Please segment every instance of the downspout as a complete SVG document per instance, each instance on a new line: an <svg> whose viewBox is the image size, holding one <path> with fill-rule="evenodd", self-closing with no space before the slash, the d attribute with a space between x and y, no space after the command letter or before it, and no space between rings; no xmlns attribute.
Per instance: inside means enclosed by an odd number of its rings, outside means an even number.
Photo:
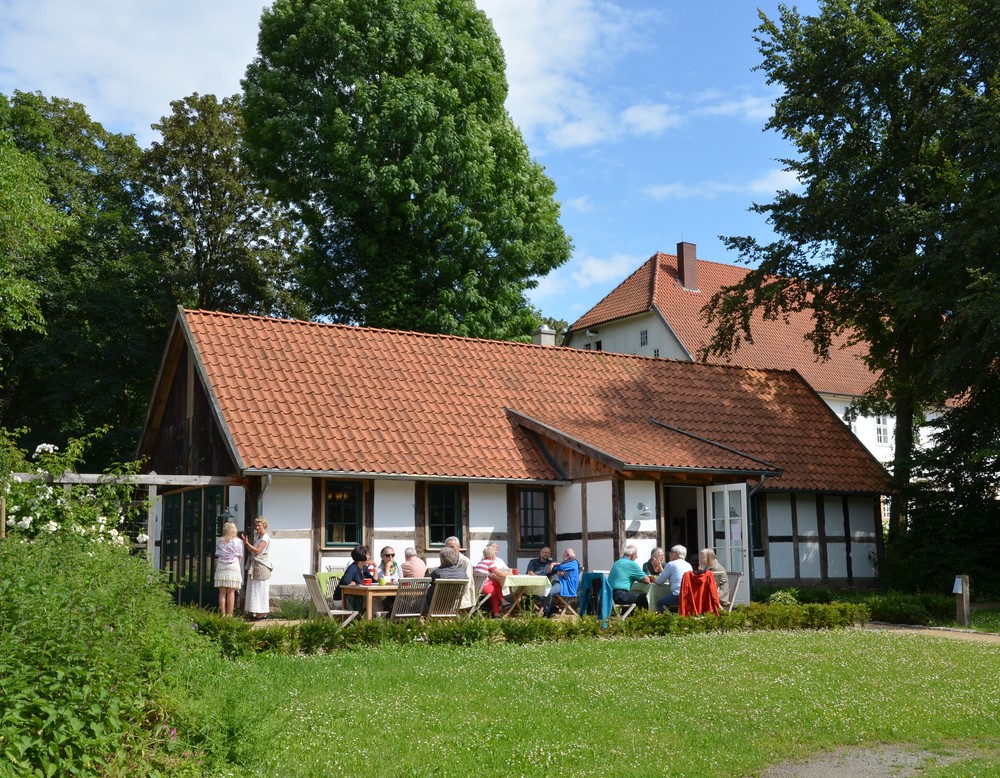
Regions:
<svg viewBox="0 0 1000 778"><path fill-rule="evenodd" d="M264 498L271 485L273 478L272 474L268 474L261 477L262 484L260 493L258 497L258 515L265 515L264 507Z"/></svg>
<svg viewBox="0 0 1000 778"><path fill-rule="evenodd" d="M766 474L761 473L759 482L752 488L748 489L747 496L748 500L755 495L758 490L763 486L766 478Z"/></svg>

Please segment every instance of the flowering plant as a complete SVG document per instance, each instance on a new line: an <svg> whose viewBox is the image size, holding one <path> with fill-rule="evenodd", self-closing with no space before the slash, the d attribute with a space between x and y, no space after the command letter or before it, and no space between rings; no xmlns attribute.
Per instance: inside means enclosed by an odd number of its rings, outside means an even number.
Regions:
<svg viewBox="0 0 1000 778"><path fill-rule="evenodd" d="M105 473L96 483L85 483L76 474L76 468L90 444L106 430L100 430L80 438L70 439L63 452L56 445L45 443L38 445L30 456L16 445L14 438L4 430L0 430L0 492L5 501L5 528L8 535L29 540L38 536L60 532L69 532L94 542L123 546L131 542L125 530L130 512L143 509L133 505L134 486L130 477L138 472L138 462L120 466L113 471ZM142 537L135 540L141 543L147 539Z"/></svg>

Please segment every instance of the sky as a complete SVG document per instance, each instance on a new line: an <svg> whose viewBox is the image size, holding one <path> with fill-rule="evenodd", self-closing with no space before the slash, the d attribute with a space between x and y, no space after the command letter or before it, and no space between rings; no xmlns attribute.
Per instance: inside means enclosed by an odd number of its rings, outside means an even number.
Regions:
<svg viewBox="0 0 1000 778"><path fill-rule="evenodd" d="M759 10L776 19L779 0L476 0L493 22L505 51L509 89L507 107L534 157L556 183L563 227L575 244L571 260L542 279L528 297L543 315L571 322L586 312L656 251L674 253L679 240L697 244L698 258L737 265L740 257L726 249L719 237L750 235L763 242L774 238L764 219L748 210L754 203L769 203L777 191L797 186L779 160L794 153L780 134L763 129L779 91L755 67L762 60L753 37ZM257 0L0 0L0 94L26 91L78 101L108 130L133 134L144 148L159 137L149 126L170 112L170 102L195 94L236 95L247 65L255 57L259 17L267 2ZM818 0L797 2L802 13L815 12Z"/></svg>

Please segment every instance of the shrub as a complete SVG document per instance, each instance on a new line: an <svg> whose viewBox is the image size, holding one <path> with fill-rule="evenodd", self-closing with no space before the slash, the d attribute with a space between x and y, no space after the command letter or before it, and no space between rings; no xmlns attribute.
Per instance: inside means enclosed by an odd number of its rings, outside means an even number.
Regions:
<svg viewBox="0 0 1000 778"><path fill-rule="evenodd" d="M789 588L775 591L766 599L769 604L794 605L799 603L798 593L798 589L794 588Z"/></svg>
<svg viewBox="0 0 1000 778"><path fill-rule="evenodd" d="M74 533L45 533L32 542L10 539L0 544L0 674L4 688L4 702L0 709L0 761L17 771L40 770L42 775L111 772L146 761L135 759L164 715L164 682L186 653L211 649L196 634L182 611L172 605L165 586L144 560L129 556L125 548L91 542Z"/></svg>

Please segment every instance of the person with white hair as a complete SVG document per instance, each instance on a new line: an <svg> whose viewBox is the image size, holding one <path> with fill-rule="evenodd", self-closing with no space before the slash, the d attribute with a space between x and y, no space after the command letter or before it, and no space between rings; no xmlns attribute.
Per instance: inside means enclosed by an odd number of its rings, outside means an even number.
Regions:
<svg viewBox="0 0 1000 778"><path fill-rule="evenodd" d="M661 613L669 607L679 605L681 585L684 574L693 571L692 565L686 561L687 549L682 545L674 545L669 552L669 560L661 573L654 581L658 584L665 584L669 583L670 593L662 597L656 605L656 610Z"/></svg>
<svg viewBox="0 0 1000 778"><path fill-rule="evenodd" d="M632 583L639 581L650 583L654 577L646 575L637 561L638 551L636 546L630 544L624 548L621 558L614 563L608 575L608 583L612 590L612 597L615 604L625 605L634 604L642 608L648 608L647 595L643 592L631 590Z"/></svg>

